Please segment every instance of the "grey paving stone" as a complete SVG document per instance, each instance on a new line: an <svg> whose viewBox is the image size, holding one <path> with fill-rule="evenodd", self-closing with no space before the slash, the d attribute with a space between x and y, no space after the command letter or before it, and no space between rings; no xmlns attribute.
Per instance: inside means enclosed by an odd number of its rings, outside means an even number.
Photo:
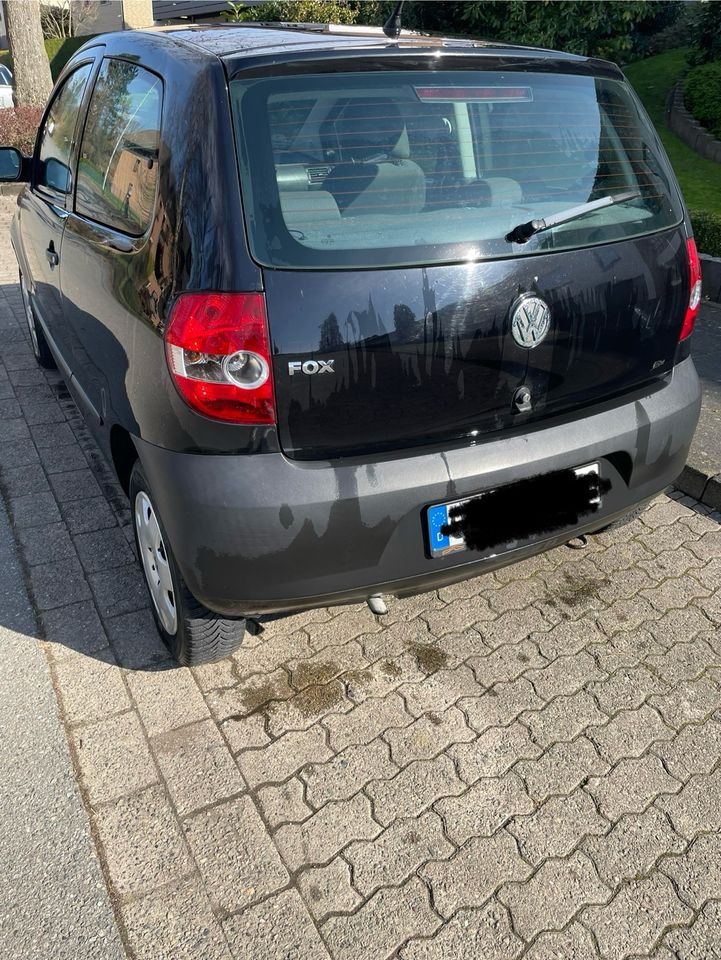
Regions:
<svg viewBox="0 0 721 960"><path fill-rule="evenodd" d="M90 470L86 467L83 469L71 470L63 472L54 473L50 475L50 482L58 502L62 503L79 500L85 501L100 496L101 492L96 479Z"/></svg>
<svg viewBox="0 0 721 960"><path fill-rule="evenodd" d="M400 888L387 888L379 891L353 915L346 917L332 917L322 927L323 936L334 957L340 960L376 960L379 956L387 957L412 935L428 936L440 926L440 921L435 913L431 910L425 885L417 878L413 878Z"/></svg>
<svg viewBox="0 0 721 960"><path fill-rule="evenodd" d="M76 441L75 436L70 426L66 423L47 423L45 424L38 424L30 427L30 433L35 444L38 450L41 451L47 448L56 448L68 445L74 445Z"/></svg>
<svg viewBox="0 0 721 960"><path fill-rule="evenodd" d="M184 831L214 908L229 913L243 909L285 886L289 877L251 799L246 796L208 809L184 820Z"/></svg>
<svg viewBox="0 0 721 960"><path fill-rule="evenodd" d="M381 827L372 819L369 799L360 793L348 801L331 801L302 824L282 825L274 835L275 844L288 867L293 870L306 866L328 863L338 853L353 840L374 839L381 831Z"/></svg>
<svg viewBox="0 0 721 960"><path fill-rule="evenodd" d="M721 900L721 833L712 833L698 836L682 856L663 859L659 869L674 881L675 887L683 901L694 909L699 909L709 900Z"/></svg>
<svg viewBox="0 0 721 960"><path fill-rule="evenodd" d="M337 857L328 866L308 869L298 876L298 886L308 909L316 920L320 921L330 913L349 913L362 903L362 897L352 888L350 880L350 866L341 857Z"/></svg>
<svg viewBox="0 0 721 960"><path fill-rule="evenodd" d="M157 960L196 960L201 957L205 960L231 960L231 955L220 925L213 913L206 894L197 877L123 905L120 908L129 945L135 956Z"/></svg>
<svg viewBox="0 0 721 960"><path fill-rule="evenodd" d="M64 423L66 418L64 413L58 404L53 401L22 402L22 414L28 425L32 426L42 424L59 424Z"/></svg>
<svg viewBox="0 0 721 960"><path fill-rule="evenodd" d="M12 419L5 419L0 422L0 443L3 445L16 442L30 443L31 439L31 435L25 421L20 416Z"/></svg>
<svg viewBox="0 0 721 960"><path fill-rule="evenodd" d="M130 711L102 721L75 729L72 733L72 740L80 768L82 781L88 793L90 803L94 805L114 801L125 795L137 792L158 782L159 778L137 715Z"/></svg>
<svg viewBox="0 0 721 960"><path fill-rule="evenodd" d="M153 786L142 793L123 798L112 804L101 806L94 813L95 822L110 878L118 894L125 896L147 893L163 885L180 881L191 874L193 865L173 812L161 787Z"/></svg>
<svg viewBox="0 0 721 960"><path fill-rule="evenodd" d="M44 468L48 475L87 468L87 460L79 444L74 443L56 447L45 447L41 450L40 459Z"/></svg>
<svg viewBox="0 0 721 960"><path fill-rule="evenodd" d="M433 808L444 818L447 833L454 843L461 845L474 836L483 837L493 836L496 830L514 816L533 812L534 803L528 795L520 778L511 772L500 778L482 779L460 796L440 799Z"/></svg>
<svg viewBox="0 0 721 960"><path fill-rule="evenodd" d="M657 799L656 805L667 813L675 830L687 840L692 840L699 832L711 830L716 831L721 830L721 804L718 799L721 795L721 769L717 769L708 776L700 775L692 776L678 793L673 796L662 796Z"/></svg>
<svg viewBox="0 0 721 960"><path fill-rule="evenodd" d="M573 922L566 930L542 933L524 956L524 960L598 960L598 954L590 932L578 922Z"/></svg>
<svg viewBox="0 0 721 960"><path fill-rule="evenodd" d="M506 727L492 727L472 741L453 745L447 751L448 755L455 763L459 774L465 783L472 784L482 777L500 777L520 759L536 758L540 756L542 751L538 744L532 742L529 730L517 721Z"/></svg>
<svg viewBox="0 0 721 960"><path fill-rule="evenodd" d="M167 670L160 666L153 669L132 671L127 674L127 681L143 723L150 737L208 718L209 714L207 706L189 670L172 665Z"/></svg>
<svg viewBox="0 0 721 960"><path fill-rule="evenodd" d="M297 776L291 778L284 783L261 788L254 794L266 822L273 830L284 823L296 823L308 819L315 810L306 802L304 794L304 782Z"/></svg>
<svg viewBox="0 0 721 960"><path fill-rule="evenodd" d="M478 910L462 909L433 937L425 939L412 939L401 951L402 960L480 960L515 960L523 946L512 930L506 910L495 901Z"/></svg>
<svg viewBox="0 0 721 960"><path fill-rule="evenodd" d="M148 607L149 599L144 576L138 564L134 561L117 568L102 571L88 575L88 582L93 593L101 617L109 617L145 609Z"/></svg>
<svg viewBox="0 0 721 960"><path fill-rule="evenodd" d="M107 650L107 638L94 604L89 602L71 604L59 609L44 611L42 617L44 638L53 645L52 651L55 659L62 659L69 651L89 655L95 652Z"/></svg>
<svg viewBox="0 0 721 960"><path fill-rule="evenodd" d="M69 724L97 721L130 708L131 704L122 678L109 648L105 647L87 656L67 648L65 654L55 667L55 676L65 719Z"/></svg>
<svg viewBox="0 0 721 960"><path fill-rule="evenodd" d="M518 839L521 851L527 860L536 865L549 858L567 857L585 836L596 834L604 834L609 828L609 822L599 815L590 796L579 788L567 797L552 797L531 815L514 818L506 829Z"/></svg>
<svg viewBox="0 0 721 960"><path fill-rule="evenodd" d="M113 617L106 617L104 621L108 638L120 666L135 670L140 670L171 662L171 654L161 639L151 612L147 609Z"/></svg>
<svg viewBox="0 0 721 960"><path fill-rule="evenodd" d="M72 558L34 566L30 570L30 580L36 604L40 611L47 610L90 599L92 595L87 585L83 571L77 559Z"/></svg>
<svg viewBox="0 0 721 960"><path fill-rule="evenodd" d="M42 526L26 527L18 528L17 533L25 562L30 566L72 559L76 559L75 549L64 525L60 522Z"/></svg>
<svg viewBox="0 0 721 960"><path fill-rule="evenodd" d="M350 747L323 763L310 763L303 769L301 776L307 785L307 799L313 807L318 808L329 800L348 799L373 779L393 778L398 772L398 767L391 761L389 747L384 741L377 739L368 744Z"/></svg>
<svg viewBox="0 0 721 960"><path fill-rule="evenodd" d="M69 533L73 536L91 531L109 529L117 526L117 520L109 505L104 497L98 497L84 501L73 501L63 504L63 518L67 526Z"/></svg>
<svg viewBox="0 0 721 960"><path fill-rule="evenodd" d="M417 816L440 798L458 795L466 789L465 784L457 776L452 759L443 754L433 760L411 763L392 779L382 780L375 780L366 786L366 792L373 802L374 817L386 827L398 819Z"/></svg>
<svg viewBox="0 0 721 960"><path fill-rule="evenodd" d="M10 499L9 503L11 516L16 528L24 527L43 526L57 522L61 519L57 504L52 492L37 494L29 494Z"/></svg>
<svg viewBox="0 0 721 960"><path fill-rule="evenodd" d="M75 535L74 543L81 563L87 573L94 573L120 567L134 562L134 555L123 533L118 527L105 530Z"/></svg>
<svg viewBox="0 0 721 960"><path fill-rule="evenodd" d="M51 492L45 472L39 462L35 462L19 466L3 466L0 475L0 481L5 495L10 498L15 498L26 495Z"/></svg>
<svg viewBox="0 0 721 960"><path fill-rule="evenodd" d="M225 741L212 720L208 719L157 735L151 739L151 748L179 816L183 816L207 806L229 798L243 791L245 787L243 779Z"/></svg>
<svg viewBox="0 0 721 960"><path fill-rule="evenodd" d="M0 464L4 467L16 468L40 462L39 454L32 442L26 437L15 441L4 440L0 441Z"/></svg>
<svg viewBox="0 0 721 960"><path fill-rule="evenodd" d="M664 938L664 942L673 952L673 957L669 960L718 960L721 954L721 905L717 902L713 902L706 905L703 910L690 927L671 930Z"/></svg>
<svg viewBox="0 0 721 960"><path fill-rule="evenodd" d="M287 890L223 922L223 928L230 945L235 960L244 960L251 957L255 960L278 960L281 956L294 960L330 960L330 956L323 943L298 893L294 890Z"/></svg>

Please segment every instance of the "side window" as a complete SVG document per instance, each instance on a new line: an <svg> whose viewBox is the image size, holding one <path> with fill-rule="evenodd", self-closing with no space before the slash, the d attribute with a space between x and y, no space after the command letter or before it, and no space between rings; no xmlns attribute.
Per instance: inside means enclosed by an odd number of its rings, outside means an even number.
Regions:
<svg viewBox="0 0 721 960"><path fill-rule="evenodd" d="M72 183L70 162L78 117L86 84L93 68L92 62L81 66L66 79L56 95L46 116L40 135L36 186L64 194L70 192Z"/></svg>
<svg viewBox="0 0 721 960"><path fill-rule="evenodd" d="M157 178L162 98L162 85L159 78L135 64L107 58L102 64L91 99L80 151L77 180L76 212L94 221L132 235L141 235L150 223L154 207Z"/></svg>

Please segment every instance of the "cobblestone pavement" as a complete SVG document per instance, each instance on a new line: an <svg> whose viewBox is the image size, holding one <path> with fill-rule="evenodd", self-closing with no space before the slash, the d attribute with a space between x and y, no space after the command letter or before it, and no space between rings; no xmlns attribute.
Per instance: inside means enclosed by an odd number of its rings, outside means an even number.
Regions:
<svg viewBox="0 0 721 960"><path fill-rule="evenodd" d="M663 496L630 526L597 536L584 551L562 547L513 567L417 598L391 603L389 616L377 618L364 606L307 612L272 622L229 660L194 670L173 668L153 628L139 571L133 559L127 506L57 376L36 369L26 340L9 247L2 239L0 302L0 478L39 615L74 762L128 954L134 958L228 960L541 959L721 958L721 517L676 494Z"/></svg>

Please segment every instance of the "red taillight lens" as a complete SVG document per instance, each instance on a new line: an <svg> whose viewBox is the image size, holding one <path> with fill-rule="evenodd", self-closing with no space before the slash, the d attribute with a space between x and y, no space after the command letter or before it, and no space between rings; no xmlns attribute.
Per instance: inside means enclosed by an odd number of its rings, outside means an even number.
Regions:
<svg viewBox="0 0 721 960"><path fill-rule="evenodd" d="M166 355L171 375L182 397L195 410L211 418L241 424L270 424L276 422L271 367L271 358L264 298L260 293L190 293L181 295L173 307L165 335Z"/></svg>
<svg viewBox="0 0 721 960"><path fill-rule="evenodd" d="M687 245L690 276L690 292L688 305L680 335L679 342L685 339L692 333L699 308L701 299L702 279L700 262L694 238L687 239Z"/></svg>

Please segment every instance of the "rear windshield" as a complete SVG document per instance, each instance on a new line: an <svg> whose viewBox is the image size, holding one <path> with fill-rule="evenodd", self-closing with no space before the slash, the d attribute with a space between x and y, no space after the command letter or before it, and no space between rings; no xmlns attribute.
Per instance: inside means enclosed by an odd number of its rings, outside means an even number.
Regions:
<svg viewBox="0 0 721 960"><path fill-rule="evenodd" d="M524 255L621 240L664 229L679 222L683 212L652 132L624 82L593 77L526 72L426 71L385 71L321 74L232 82L232 89L248 232L254 259L266 266L314 269L432 264ZM594 200L622 195L626 198L536 234L526 244L514 244L506 235L519 224L548 217Z"/></svg>

